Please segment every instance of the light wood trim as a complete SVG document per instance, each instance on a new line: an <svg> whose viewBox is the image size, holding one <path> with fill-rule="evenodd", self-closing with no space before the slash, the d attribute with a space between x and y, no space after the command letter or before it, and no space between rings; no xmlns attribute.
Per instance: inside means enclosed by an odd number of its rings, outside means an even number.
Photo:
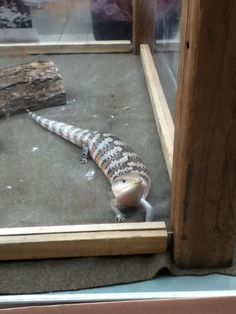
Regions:
<svg viewBox="0 0 236 314"><path fill-rule="evenodd" d="M17 236L28 235L51 234L64 233L70 233L93 232L117 231L130 231L161 230L165 230L166 228L165 222L141 222L139 223L126 223L96 224L73 225L53 226L26 227L10 228L0 228L0 236L7 236L13 235Z"/></svg>
<svg viewBox="0 0 236 314"><path fill-rule="evenodd" d="M165 159L170 179L171 179L172 171L173 150L174 132L174 125L169 109L158 75L156 69L152 56L148 45L141 45L140 48L141 58L145 75L150 98L152 104L157 127Z"/></svg>
<svg viewBox="0 0 236 314"><path fill-rule="evenodd" d="M0 236L0 260L10 260L33 259L56 258L88 256L126 255L164 253L167 249L167 230L134 230L132 231L114 231L92 232L65 233L57 234L44 234L26 235Z"/></svg>
<svg viewBox="0 0 236 314"><path fill-rule="evenodd" d="M46 42L30 43L0 44L0 55L18 55L41 54L54 54L77 53L127 53L132 51L132 47L130 41L82 41L80 42Z"/></svg>

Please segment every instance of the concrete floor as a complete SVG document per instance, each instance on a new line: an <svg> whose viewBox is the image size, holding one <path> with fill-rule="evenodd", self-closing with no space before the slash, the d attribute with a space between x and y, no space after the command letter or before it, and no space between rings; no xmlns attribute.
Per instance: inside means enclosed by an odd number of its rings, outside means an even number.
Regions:
<svg viewBox="0 0 236 314"><path fill-rule="evenodd" d="M73 145L46 131L29 119L28 115L23 114L0 120L0 171L1 175L0 188L1 199L0 208L0 227L76 224L91 223L107 223L114 222L114 216L110 209L109 202L112 196L109 183L91 159L87 165L80 165L80 149ZM148 93L141 64L139 57L129 54L111 54L107 55L63 55L49 56L5 57L0 59L0 68L34 60L53 60L58 67L64 81L68 102L66 106L45 109L40 111L41 115L78 126L112 133L118 136L128 143L142 158L150 170L152 181L152 189L148 199L157 211L157 220L167 219L169 214L170 184L158 136ZM141 211L130 210L127 214L128 221L143 221L145 214Z"/></svg>

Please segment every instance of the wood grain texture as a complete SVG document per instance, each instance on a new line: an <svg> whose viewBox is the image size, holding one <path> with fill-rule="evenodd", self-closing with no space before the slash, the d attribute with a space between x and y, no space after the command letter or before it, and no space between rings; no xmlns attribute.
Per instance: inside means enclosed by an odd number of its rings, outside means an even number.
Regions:
<svg viewBox="0 0 236 314"><path fill-rule="evenodd" d="M155 230L150 230L115 231L87 232L78 232L50 234L8 235L4 236L0 236L0 260L40 259L47 258L63 258L68 257L91 256L123 255L146 254L162 253L166 252L167 246L167 230Z"/></svg>
<svg viewBox="0 0 236 314"><path fill-rule="evenodd" d="M145 75L150 98L152 105L158 131L167 168L170 179L172 175L173 146L174 138L174 126L173 122L166 99L163 91L159 77L148 45L141 45L140 48L141 58Z"/></svg>
<svg viewBox="0 0 236 314"><path fill-rule="evenodd" d="M155 21L155 16L156 0L133 0L133 37L132 41L133 49L134 54L140 54L140 45L143 44L149 44L152 50L154 43Z"/></svg>
<svg viewBox="0 0 236 314"><path fill-rule="evenodd" d="M59 41L61 42L50 42L28 43L4 44L0 44L0 55L18 55L51 54L82 53L80 54L87 53L126 53L132 51L131 43L128 41L101 41L69 42L65 42Z"/></svg>
<svg viewBox="0 0 236 314"><path fill-rule="evenodd" d="M0 72L0 117L24 111L28 108L29 109L34 110L46 107L64 105L66 104L66 95L62 78L55 64L51 61L34 61L36 62L27 63L3 69Z"/></svg>
<svg viewBox="0 0 236 314"><path fill-rule="evenodd" d="M140 222L136 223L124 223L96 224L71 225L48 226L30 227L1 228L0 229L0 236L11 235L15 235L19 236L19 235L48 234L65 233L94 232L117 231L133 231L156 230L165 230L166 228L165 222Z"/></svg>
<svg viewBox="0 0 236 314"><path fill-rule="evenodd" d="M236 38L235 34L236 24L236 2L227 0L216 3L214 0L187 0L182 2L182 18L180 48L180 60L177 93L173 171L172 184L172 219L174 230L174 252L175 260L178 266L187 268L198 267L217 267L231 265L236 237L236 56Z"/></svg>

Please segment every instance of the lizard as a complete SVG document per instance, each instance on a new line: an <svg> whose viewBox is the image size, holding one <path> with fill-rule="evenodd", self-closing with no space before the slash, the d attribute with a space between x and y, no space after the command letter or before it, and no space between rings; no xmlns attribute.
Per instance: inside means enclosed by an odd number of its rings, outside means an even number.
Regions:
<svg viewBox="0 0 236 314"><path fill-rule="evenodd" d="M87 163L89 154L107 178L111 184L111 187L114 197L111 201L111 207L115 214L115 220L119 222L125 221L126 217L122 210L128 207L141 207L145 209L146 213L146 221L153 221L155 216L153 208L146 199L150 190L151 180L147 168L139 156L124 142L119 138L109 133L101 133L97 131L93 131L86 129L81 129L65 123L47 119L28 110L27 111L32 119L33 120L46 129L81 148L81 158L80 162L83 164Z"/></svg>

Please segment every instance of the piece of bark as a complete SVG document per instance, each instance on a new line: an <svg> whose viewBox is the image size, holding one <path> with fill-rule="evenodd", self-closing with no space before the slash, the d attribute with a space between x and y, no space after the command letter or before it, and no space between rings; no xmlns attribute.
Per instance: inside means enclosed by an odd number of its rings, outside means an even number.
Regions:
<svg viewBox="0 0 236 314"><path fill-rule="evenodd" d="M20 65L0 70L0 117L6 116L17 113L22 112L26 109L34 110L52 106L57 106L66 104L66 95L62 78L55 64L51 61L37 61Z"/></svg>

